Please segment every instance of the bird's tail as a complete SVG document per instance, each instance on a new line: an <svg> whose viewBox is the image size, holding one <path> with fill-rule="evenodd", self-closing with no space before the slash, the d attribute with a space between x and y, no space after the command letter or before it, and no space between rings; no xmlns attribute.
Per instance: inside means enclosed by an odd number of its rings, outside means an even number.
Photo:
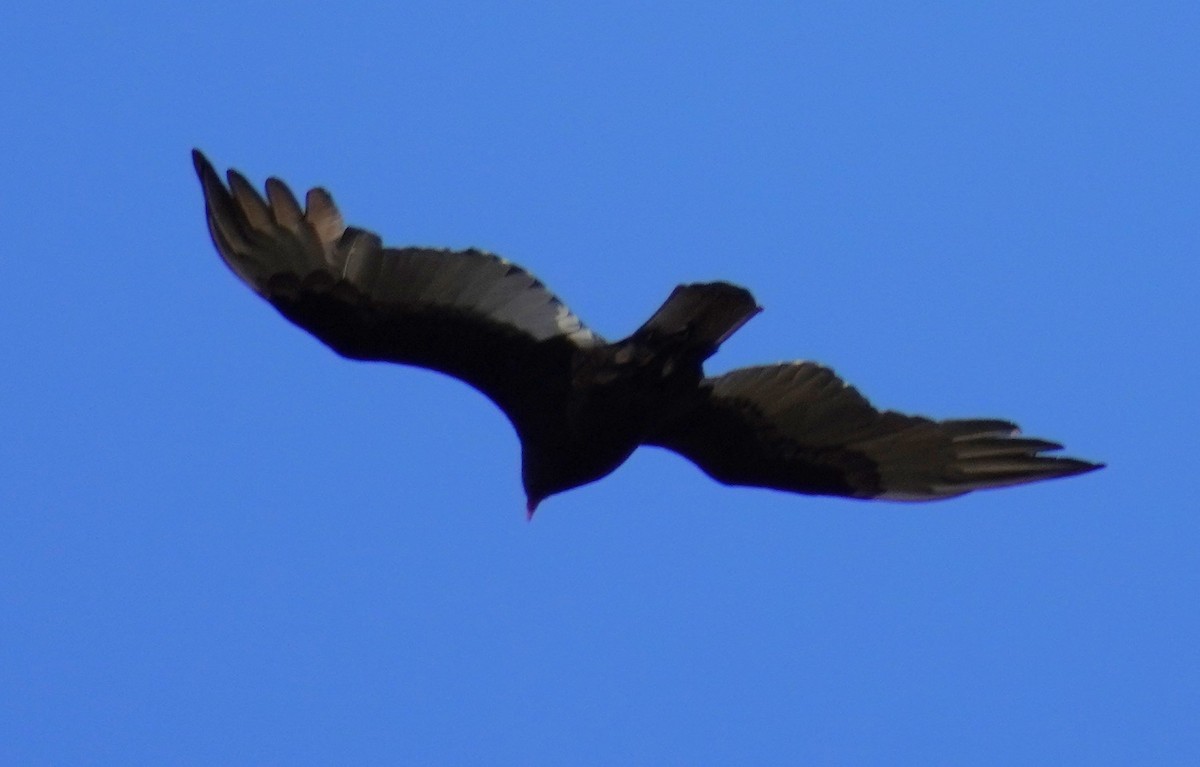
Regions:
<svg viewBox="0 0 1200 767"><path fill-rule="evenodd" d="M749 290L724 282L683 284L676 288L665 302L634 335L643 336L685 338L687 346L700 352L703 358L711 356L722 343L761 310Z"/></svg>

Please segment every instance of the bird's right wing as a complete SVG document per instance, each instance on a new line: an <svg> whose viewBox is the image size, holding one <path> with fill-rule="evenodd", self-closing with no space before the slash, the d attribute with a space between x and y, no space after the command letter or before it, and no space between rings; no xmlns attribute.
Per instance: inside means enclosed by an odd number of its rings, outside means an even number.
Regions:
<svg viewBox="0 0 1200 767"><path fill-rule="evenodd" d="M604 343L527 271L499 257L474 250L456 252L421 248L385 248L377 234L345 225L329 194L320 188L309 191L304 210L286 186L275 178L267 180L265 201L237 171L228 171L228 189L203 154L194 150L193 159L204 193L210 234L223 260L244 282L290 320L345 357L423 366L457 377L483 392L503 409L520 433L550 408L550 398L565 396L574 351Z"/></svg>
<svg viewBox="0 0 1200 767"><path fill-rule="evenodd" d="M830 370L809 361L739 369L702 383L700 402L646 442L670 449L687 457L713 478L725 484L764 487L802 493L899 500L930 500L948 498L979 489L1000 487L1087 472L1100 466L1080 460L1040 455L1062 447L1044 440L1019 437L1016 425L1005 421L977 419L936 421L877 409Z"/></svg>

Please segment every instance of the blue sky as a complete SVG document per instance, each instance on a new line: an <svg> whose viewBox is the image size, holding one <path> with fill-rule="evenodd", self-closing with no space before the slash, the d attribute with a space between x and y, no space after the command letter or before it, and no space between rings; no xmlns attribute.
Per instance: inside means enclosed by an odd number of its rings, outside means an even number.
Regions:
<svg viewBox="0 0 1200 767"><path fill-rule="evenodd" d="M0 22L0 205L7 223L0 320L0 762L7 764L1195 764L1200 757L1199 511L1195 498L1200 87L1200 7L1192 3L353 3L216 2L20 5ZM750 287L766 310L725 345L709 370L801 357L830 364L880 406L943 417L1003 416L1110 468L1088 476L923 505L876 504L720 487L676 455L645 449L605 481L551 499L525 524L515 436L501 414L464 385L422 370L345 362L281 318L226 271L209 243L188 151L195 145L259 183L269 175L331 189L349 221L376 229L391 243L485 248L528 266L599 332L614 338L634 329L679 282L724 278Z"/></svg>

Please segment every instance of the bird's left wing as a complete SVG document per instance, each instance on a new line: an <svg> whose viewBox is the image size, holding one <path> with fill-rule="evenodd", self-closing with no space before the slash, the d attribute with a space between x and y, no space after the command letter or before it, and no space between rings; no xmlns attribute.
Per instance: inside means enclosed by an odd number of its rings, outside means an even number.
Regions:
<svg viewBox="0 0 1200 767"><path fill-rule="evenodd" d="M1091 471L1100 465L1074 459L1041 455L1062 447L1049 441L1019 437L1016 425L1003 420L973 419L938 421L877 409L828 369L809 361L739 369L702 383L699 402L645 442L683 454L713 478L725 484L756 486L802 493L899 500L932 500L952 497L978 489L1002 487Z"/></svg>
<svg viewBox="0 0 1200 767"><path fill-rule="evenodd" d="M268 179L265 201L239 173L229 170L227 188L203 154L195 150L192 157L203 189L211 238L224 261L245 283L287 317L342 355L354 359L387 361L426 367L457 377L480 390L502 408L522 436L538 422L553 397L565 396L574 351L604 343L527 271L499 257L475 250L455 251L420 248L385 248L376 234L346 225L328 193L319 188L308 191L304 210L282 181Z"/></svg>

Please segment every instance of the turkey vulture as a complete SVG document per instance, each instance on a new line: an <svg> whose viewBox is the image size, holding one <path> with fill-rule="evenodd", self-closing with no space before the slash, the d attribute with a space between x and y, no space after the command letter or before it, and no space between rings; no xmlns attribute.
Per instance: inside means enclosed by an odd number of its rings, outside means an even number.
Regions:
<svg viewBox="0 0 1200 767"><path fill-rule="evenodd" d="M640 444L679 452L720 483L866 499L927 500L1087 472L1101 465L1042 453L1062 448L1053 442L1019 436L1014 423L991 419L935 420L879 410L827 368L811 362L792 362L738 369L717 377L706 377L701 366L727 338L761 310L748 290L722 282L679 285L648 321L627 338L610 343L591 330L535 277L504 258L476 250L384 247L377 234L345 224L328 191L310 189L303 209L281 180L267 179L265 200L234 169L227 172L228 188L199 150L192 153L206 203L208 228L218 253L237 276L287 318L345 357L417 365L455 376L487 395L511 420L522 446L522 476L529 516L546 497L597 480L617 469Z"/></svg>

